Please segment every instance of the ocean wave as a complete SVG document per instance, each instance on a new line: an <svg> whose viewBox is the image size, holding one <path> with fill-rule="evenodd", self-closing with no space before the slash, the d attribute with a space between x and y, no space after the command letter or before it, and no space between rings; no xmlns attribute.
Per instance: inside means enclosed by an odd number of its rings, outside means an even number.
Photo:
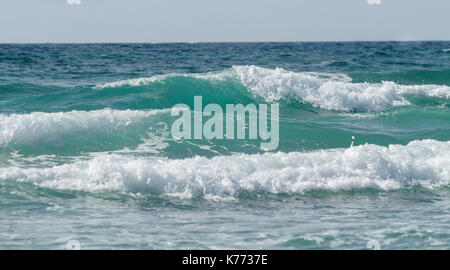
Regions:
<svg viewBox="0 0 450 270"><path fill-rule="evenodd" d="M352 77L354 82L362 82L377 83L385 81L393 81L400 85L450 85L450 69L424 70L426 69L409 69L407 70L392 70L381 72L353 72Z"/></svg>
<svg viewBox="0 0 450 270"><path fill-rule="evenodd" d="M218 72L202 73L189 73L183 74L177 73L173 73L161 75L156 75L149 77L144 77L131 79L127 79L108 83L94 85L94 89L100 90L106 88L115 88L125 86L138 86L147 85L156 82L161 82L165 80L170 78L181 77L195 78L195 79L215 81L222 81L228 79L233 78L233 69L229 69Z"/></svg>
<svg viewBox="0 0 450 270"><path fill-rule="evenodd" d="M450 185L450 142L441 142L433 140L412 141L407 145L391 145L386 147L369 144L343 149L320 150L312 152L269 153L252 155L246 154L208 158L199 157L184 159L148 158L127 156L115 154L107 154L69 164L43 168L22 168L17 166L0 168L0 179L11 179L33 183L48 188L91 191L111 190L138 193L149 193L186 198L200 197L207 198L235 198L242 192L256 192L292 194L315 190L327 190L332 191L366 189L391 190L415 186L433 189Z"/></svg>
<svg viewBox="0 0 450 270"><path fill-rule="evenodd" d="M434 97L450 98L450 87L434 85L399 85L393 82L373 83L352 83L347 80L339 80L326 78L322 78L315 74L288 71L278 68L274 70L251 66L244 67L234 67L242 83L249 88L255 93L262 96L268 101L279 100L286 97L297 98L324 109L346 111L380 111L398 106L411 105L405 95L416 95Z"/></svg>
<svg viewBox="0 0 450 270"><path fill-rule="evenodd" d="M307 72L293 72L281 68L271 69L254 66L234 66L224 71L199 74L175 74L159 75L147 78L139 78L98 85L94 87L100 89L112 87L133 86L139 86L153 83L157 81L162 82L169 78L182 77L189 77L202 80L216 81L235 80L239 82L254 94L263 97L267 102L271 102L290 98L299 100L327 110L350 111L380 111L399 106L412 105L407 95L450 99L450 87L443 85L401 85L393 82L371 83L352 83L351 78L344 74L334 74Z"/></svg>
<svg viewBox="0 0 450 270"><path fill-rule="evenodd" d="M125 127L133 123L149 116L170 111L169 109L157 110L118 110L106 108L105 109L90 111L75 111L50 113L42 112L35 112L28 114L0 114L0 146L4 146L10 143L30 144L39 141L44 141L48 142L60 140L65 136L90 133L94 132L103 133L111 131L117 131L120 127Z"/></svg>

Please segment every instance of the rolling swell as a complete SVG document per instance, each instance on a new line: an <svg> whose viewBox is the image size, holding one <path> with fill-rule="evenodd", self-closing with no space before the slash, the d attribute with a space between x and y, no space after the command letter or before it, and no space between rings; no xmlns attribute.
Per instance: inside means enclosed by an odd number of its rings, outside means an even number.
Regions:
<svg viewBox="0 0 450 270"><path fill-rule="evenodd" d="M255 103L279 101L285 108L294 103L298 107L300 102L306 111L311 107L317 110L360 112L384 111L396 107L412 105L421 106L432 106L449 107L450 87L436 84L416 84L412 85L395 83L395 76L385 78L390 80L373 83L367 82L352 82L351 78L344 74L319 73L315 72L293 72L281 68L270 69L253 66L235 66L232 68L217 72L203 73L157 75L153 76L92 85L81 85L70 87L58 87L58 91L51 91L17 98L17 93L26 92L31 87L27 84L22 85L6 86L2 88L4 108L13 108L27 112L35 111L36 104L40 104L49 110L58 111L83 110L96 110L108 107L115 109L160 109L169 108L176 104L181 103L192 105L194 95L202 95L205 103L231 104L236 103ZM46 86L39 86L41 90Z"/></svg>
<svg viewBox="0 0 450 270"><path fill-rule="evenodd" d="M236 94L236 89L241 90L240 94L244 94L242 88L247 89L253 97L260 97L269 102L283 100L294 100L309 104L325 110L350 111L381 111L394 107L414 104L406 96L416 97L420 99L434 98L446 101L450 98L450 87L443 85L401 85L393 82L371 83L352 83L350 78L344 74L336 74L301 72L288 71L280 68L270 69L253 66L236 66L230 69L219 72L202 74L174 74L126 80L97 85L95 89L115 89L123 87L139 87L146 86L150 88L155 84L168 84L190 79L198 80L202 83L207 82L206 87L224 92L228 95ZM222 82L230 83L228 85Z"/></svg>
<svg viewBox="0 0 450 270"><path fill-rule="evenodd" d="M280 102L280 146L278 150L286 152L349 147L352 137L356 137L355 145L368 143L386 146L390 144L406 144L413 140L432 139L443 141L450 140L448 106L450 88L444 85L403 85L392 82L370 83L353 83L351 78L344 74L338 74L288 71L280 68L270 69L253 66L235 66L229 69L209 73L181 74L177 73L132 79L100 84L68 87L59 86L57 91L35 91L35 95L17 96L22 91L5 91L4 102L9 111L13 108L24 113L0 112L0 143L3 153L11 153L15 151L25 155L61 154L74 155L83 153L121 150L143 152L147 149L152 154L159 153L171 158L184 158L198 155L210 157L218 153L228 155L235 153L259 153L259 141L198 141L193 145L188 142L174 142L170 137L169 128L174 119L168 112L173 105L184 102L193 108L193 96L202 95L204 104L217 103L221 105L276 102ZM35 112L35 106L47 108L48 112ZM27 83L12 89L21 88L26 94ZM34 104L29 109L26 104Z"/></svg>

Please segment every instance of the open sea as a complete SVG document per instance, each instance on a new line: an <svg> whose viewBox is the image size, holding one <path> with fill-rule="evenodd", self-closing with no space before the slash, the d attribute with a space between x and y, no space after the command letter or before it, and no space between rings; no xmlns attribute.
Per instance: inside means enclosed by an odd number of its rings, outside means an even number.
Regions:
<svg viewBox="0 0 450 270"><path fill-rule="evenodd" d="M336 43L72 44L0 44L0 249L202 249L448 249L450 245L450 42L344 42ZM169 111L178 102L193 106L195 96L202 96L204 104L216 103L225 108L226 104L279 104L279 147L272 151L260 150L260 140L174 140L169 129L175 119Z"/></svg>

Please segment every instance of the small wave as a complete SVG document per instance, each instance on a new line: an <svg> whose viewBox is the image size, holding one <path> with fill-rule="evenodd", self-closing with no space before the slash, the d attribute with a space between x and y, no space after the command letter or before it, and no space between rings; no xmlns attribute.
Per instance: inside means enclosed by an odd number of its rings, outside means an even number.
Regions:
<svg viewBox="0 0 450 270"><path fill-rule="evenodd" d="M262 97L269 102L291 98L328 110L349 111L380 111L399 106L411 105L406 95L443 98L450 99L450 87L437 85L400 85L393 82L371 83L352 83L350 78L344 74L334 74L307 72L298 72L288 71L281 68L271 69L254 66L235 66L230 69L218 72L199 74L175 74L159 75L147 78L140 78L109 83L95 86L99 89L111 87L120 87L125 85L134 86L145 85L175 77L189 77L197 79L214 81L237 80L254 94Z"/></svg>
<svg viewBox="0 0 450 270"><path fill-rule="evenodd" d="M56 141L66 136L83 133L97 131L102 133L120 128L155 114L169 112L169 109L157 110L116 110L107 108L107 109L88 111L75 111L50 113L40 112L35 112L28 114L12 114L10 115L0 114L0 145L6 145L12 142L28 144L38 141Z"/></svg>
<svg viewBox="0 0 450 270"><path fill-rule="evenodd" d="M47 168L28 168L14 167L0 168L0 180L12 179L34 183L49 188L94 191L112 190L139 193L150 193L187 198L199 197L210 198L235 198L241 192L260 192L293 194L313 190L328 190L332 191L366 189L392 190L419 185L431 189L450 185L450 142L441 142L433 140L412 141L407 145L391 145L386 147L369 144L343 149L320 150L312 152L271 153L248 155L217 156L209 159L201 157L176 160L125 156L116 154L107 154L98 156L91 159Z"/></svg>
<svg viewBox="0 0 450 270"><path fill-rule="evenodd" d="M125 86L138 86L147 85L156 82L161 82L169 78L180 77L188 77L203 80L209 80L213 81L217 80L217 81L229 79L233 77L231 70L226 70L219 72L201 73L181 74L173 73L161 75L156 75L149 77L145 77L130 79L123 80L107 83L94 85L94 89L115 88Z"/></svg>

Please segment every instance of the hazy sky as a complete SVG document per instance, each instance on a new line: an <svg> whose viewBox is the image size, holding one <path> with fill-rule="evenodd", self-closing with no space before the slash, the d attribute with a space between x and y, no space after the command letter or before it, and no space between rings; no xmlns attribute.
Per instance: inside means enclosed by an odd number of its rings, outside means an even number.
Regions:
<svg viewBox="0 0 450 270"><path fill-rule="evenodd" d="M0 0L0 42L193 42L216 41L308 41L375 40L450 40L450 0L445 0Z"/></svg>

